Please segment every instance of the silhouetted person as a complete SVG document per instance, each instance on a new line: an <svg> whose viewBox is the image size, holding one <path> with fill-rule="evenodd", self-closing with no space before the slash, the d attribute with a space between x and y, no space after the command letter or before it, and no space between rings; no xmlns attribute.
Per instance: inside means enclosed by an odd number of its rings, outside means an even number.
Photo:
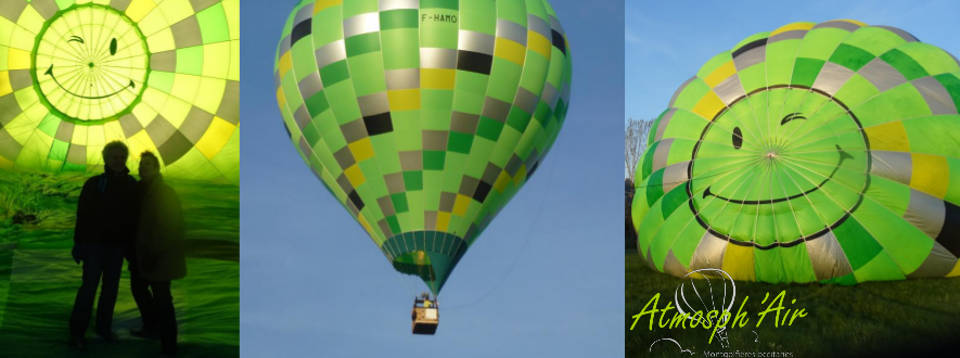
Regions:
<svg viewBox="0 0 960 358"><path fill-rule="evenodd" d="M96 333L107 341L115 342L117 338L111 328L125 248L134 240L136 220L136 182L126 167L128 149L121 141L107 143L102 152L105 165L103 174L88 179L83 186L78 204L72 254L77 263L83 262L82 283L77 294L70 320L71 346L83 348L86 330L89 324L95 294L102 276L102 288L97 306L96 323Z"/></svg>
<svg viewBox="0 0 960 358"><path fill-rule="evenodd" d="M143 299L149 302L148 309L142 312L145 328L154 331L146 334L160 336L162 353L172 355L176 353L177 327L175 313L170 288L170 281L185 277L186 272L183 219L179 200L174 190L163 181L158 160L151 152L144 152L141 156L139 171L141 176L139 188L141 206L138 224L135 248L137 271L135 294L143 295Z"/></svg>

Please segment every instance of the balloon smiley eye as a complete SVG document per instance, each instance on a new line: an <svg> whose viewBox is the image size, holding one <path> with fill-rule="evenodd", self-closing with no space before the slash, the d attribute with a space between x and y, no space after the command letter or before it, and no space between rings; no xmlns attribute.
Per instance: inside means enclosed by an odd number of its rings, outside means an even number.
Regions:
<svg viewBox="0 0 960 358"><path fill-rule="evenodd" d="M110 46L110 53L111 55L115 55L117 51L117 41L114 37L111 41Z"/></svg>
<svg viewBox="0 0 960 358"><path fill-rule="evenodd" d="M739 127L735 127L733 131L732 138L732 142L735 149L740 149L742 145L742 135L741 131Z"/></svg>

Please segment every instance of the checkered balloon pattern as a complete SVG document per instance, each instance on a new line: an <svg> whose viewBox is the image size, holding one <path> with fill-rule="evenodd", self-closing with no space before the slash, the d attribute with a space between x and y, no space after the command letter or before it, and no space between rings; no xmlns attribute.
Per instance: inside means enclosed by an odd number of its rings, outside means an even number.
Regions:
<svg viewBox="0 0 960 358"><path fill-rule="evenodd" d="M512 196L530 178L551 147L561 127L569 104L571 69L567 37L546 0L483 1L479 0L304 0L296 6L287 21L277 51L275 71L278 103L292 143L315 174L361 225L398 271L420 276L436 294L462 255Z"/></svg>

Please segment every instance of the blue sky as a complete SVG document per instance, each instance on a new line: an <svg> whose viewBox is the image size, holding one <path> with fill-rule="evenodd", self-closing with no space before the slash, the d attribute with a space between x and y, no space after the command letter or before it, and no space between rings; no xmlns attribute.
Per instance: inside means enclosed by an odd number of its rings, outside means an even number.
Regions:
<svg viewBox="0 0 960 358"><path fill-rule="evenodd" d="M625 30L626 95L625 118L653 119L664 110L677 87L696 73L700 66L713 56L732 47L741 40L756 32L771 31L788 23L800 21L820 22L840 18L854 19L870 24L894 26L908 31L921 41L938 46L955 55L960 55L960 23L956 22L960 10L960 2L948 0L930 1L852 1L818 0L780 2L776 1L711 1L641 1L627 0L625 6L627 20Z"/></svg>
<svg viewBox="0 0 960 358"><path fill-rule="evenodd" d="M272 74L274 51L285 20L295 1L247 1L241 4L241 224L241 353L245 356L396 357L492 357L496 356L605 357L623 356L622 144L623 136L623 1L551 0L570 40L574 68L571 107L557 142L530 182L515 196L462 259L441 293L441 322L436 336L412 336L409 314L413 296L426 288L418 279L395 272L382 253L306 167L287 138L275 100Z"/></svg>

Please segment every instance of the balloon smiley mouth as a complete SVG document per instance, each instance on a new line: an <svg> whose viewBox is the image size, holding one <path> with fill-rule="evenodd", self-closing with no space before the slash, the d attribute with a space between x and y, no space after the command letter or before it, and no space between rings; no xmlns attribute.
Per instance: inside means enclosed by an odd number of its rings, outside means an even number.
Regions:
<svg viewBox="0 0 960 358"><path fill-rule="evenodd" d="M43 74L50 76L60 89L76 97L87 99L101 99L110 97L120 93L128 88L135 89L135 82L131 79L127 85L123 87L118 90L108 94L96 96L87 96L75 93L64 87L61 83L56 77L53 72L54 65L52 63L49 68ZM93 68L94 64L90 62L89 67Z"/></svg>
<svg viewBox="0 0 960 358"><path fill-rule="evenodd" d="M761 200L742 200L729 198L713 193L708 185L701 197L705 199L710 196L732 203L746 205L751 205L772 204L787 201L807 195L819 189L832 179L846 159L854 159L854 157L842 149L839 145L835 145L838 155L837 163L831 173L827 177L814 187L800 193L785 197ZM774 154L768 154L767 157L772 159L777 156Z"/></svg>

